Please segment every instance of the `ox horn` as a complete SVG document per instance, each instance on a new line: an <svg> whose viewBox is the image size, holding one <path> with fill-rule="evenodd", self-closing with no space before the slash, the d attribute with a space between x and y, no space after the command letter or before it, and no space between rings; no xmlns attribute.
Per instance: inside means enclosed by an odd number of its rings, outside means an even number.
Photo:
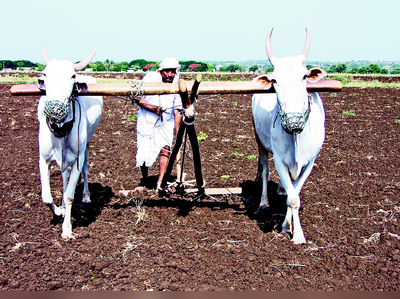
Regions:
<svg viewBox="0 0 400 299"><path fill-rule="evenodd" d="M267 37L266 44L266 50L268 58L272 65L273 67L274 63L274 62L277 58L274 53L272 49L271 42L271 37L273 29L274 28L272 28L269 33Z"/></svg>
<svg viewBox="0 0 400 299"><path fill-rule="evenodd" d="M43 44L41 44L41 51L43 60L45 65L47 65L51 59L49 57L47 53Z"/></svg>
<svg viewBox="0 0 400 299"><path fill-rule="evenodd" d="M74 65L75 70L78 71L82 70L85 67L90 63L96 53L96 50L92 53L86 58L80 62L75 64Z"/></svg>
<svg viewBox="0 0 400 299"><path fill-rule="evenodd" d="M309 32L307 26L306 28L306 42L304 47L300 55L299 56L303 55L304 57L303 62L305 61L308 55L310 49L311 41Z"/></svg>

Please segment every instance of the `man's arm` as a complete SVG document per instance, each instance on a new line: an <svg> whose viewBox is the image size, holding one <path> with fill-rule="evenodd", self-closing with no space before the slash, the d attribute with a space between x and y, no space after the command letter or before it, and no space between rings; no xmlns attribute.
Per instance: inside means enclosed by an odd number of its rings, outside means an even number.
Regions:
<svg viewBox="0 0 400 299"><path fill-rule="evenodd" d="M155 113L158 115L160 115L164 112L166 111L165 108L159 106L151 105L148 101L143 98L137 98L136 97L138 106L145 109Z"/></svg>

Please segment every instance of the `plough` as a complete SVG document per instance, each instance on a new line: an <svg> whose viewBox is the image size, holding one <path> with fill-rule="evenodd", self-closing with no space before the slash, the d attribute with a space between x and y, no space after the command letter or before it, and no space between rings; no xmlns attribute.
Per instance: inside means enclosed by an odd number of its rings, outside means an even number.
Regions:
<svg viewBox="0 0 400 299"><path fill-rule="evenodd" d="M177 166L177 179L175 183L179 191L188 193L197 192L197 196L193 200L197 199L204 195L241 194L241 188L217 188L205 189L205 185L202 174L200 154L197 137L194 126L194 104L199 94L242 94L265 93L275 93L274 88L266 89L255 87L251 81L211 81L201 82L201 76L199 73L193 81L186 81L181 79L178 83L152 83L130 84L133 82L123 83L107 83L87 84L87 88L80 92L76 91L76 95L95 95L125 97L134 97L137 95L180 94L185 113L176 138L169 161L161 186L164 191L169 183L167 181L172 171L176 159L181 160L181 164ZM186 146L186 139L188 136L192 147L196 184L195 188L184 190L183 164L185 151L183 151L183 157L179 157L181 145ZM307 88L308 92L339 92L342 88L342 82L333 80L322 80L316 83L307 83ZM45 91L40 89L37 84L20 84L11 87L11 94L17 96L26 96L45 95ZM130 191L123 191L127 193Z"/></svg>

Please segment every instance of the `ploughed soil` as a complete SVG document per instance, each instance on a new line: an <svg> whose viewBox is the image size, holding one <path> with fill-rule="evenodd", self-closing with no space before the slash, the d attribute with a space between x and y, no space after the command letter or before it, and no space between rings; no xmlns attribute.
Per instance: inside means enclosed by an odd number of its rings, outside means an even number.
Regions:
<svg viewBox="0 0 400 299"><path fill-rule="evenodd" d="M78 183L72 214L75 239L65 240L61 238L61 223L42 202L38 164L38 123L36 113L38 97L17 97L10 94L10 85L0 85L0 290L400 290L400 187L399 168L400 90L393 88L345 88L339 93L321 93L326 112L326 139L312 172L300 194L302 202L300 216L307 243L295 246L288 235L279 233L286 209L285 197L277 195L276 188L279 180L270 157L270 212L257 214L261 187L256 181L258 153L251 120L251 95L224 95L196 103L196 133L205 139L199 142L203 175L208 188L242 187L242 194L205 196L196 199L196 193L158 196L154 188L158 172L158 161L150 170L150 182L144 191L121 194L121 190L132 190L140 184L141 172L135 165L136 143L136 123L132 119L138 107L116 97L104 97L104 110L102 120L90 144L89 186L93 203L86 205L81 203L82 181ZM58 167L53 163L51 174L52 194L59 205L62 194L62 179ZM187 180L194 180L192 148L188 145L184 167ZM174 168L171 180L177 175Z"/></svg>

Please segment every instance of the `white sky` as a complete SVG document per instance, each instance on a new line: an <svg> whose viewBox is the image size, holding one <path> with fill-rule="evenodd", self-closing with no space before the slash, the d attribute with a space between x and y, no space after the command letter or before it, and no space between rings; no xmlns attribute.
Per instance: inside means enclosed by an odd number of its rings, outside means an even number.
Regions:
<svg viewBox="0 0 400 299"><path fill-rule="evenodd" d="M231 61L262 60L267 59L265 52L265 39L268 32L273 27L272 43L275 54L280 57L293 56L300 53L305 41L305 26L309 28L312 43L308 61L328 61L337 62L354 60L385 61L400 61L400 40L398 31L400 27L400 0L366 0L362 1L344 0L310 0L306 1L292 0L256 0L236 1L202 0L198 2L183 0L113 0L109 1L87 0L68 0L64 1L46 0L14 0L5 2L1 6L0 26L1 30L0 59L13 60L25 59L34 62L42 62L40 46L43 42L50 57L60 59L67 59L75 62L83 59L97 48L97 53L93 61L102 61L109 59L115 62L129 61L140 58L159 61L168 56L173 56L180 60L194 60L203 61L214 60Z"/></svg>

